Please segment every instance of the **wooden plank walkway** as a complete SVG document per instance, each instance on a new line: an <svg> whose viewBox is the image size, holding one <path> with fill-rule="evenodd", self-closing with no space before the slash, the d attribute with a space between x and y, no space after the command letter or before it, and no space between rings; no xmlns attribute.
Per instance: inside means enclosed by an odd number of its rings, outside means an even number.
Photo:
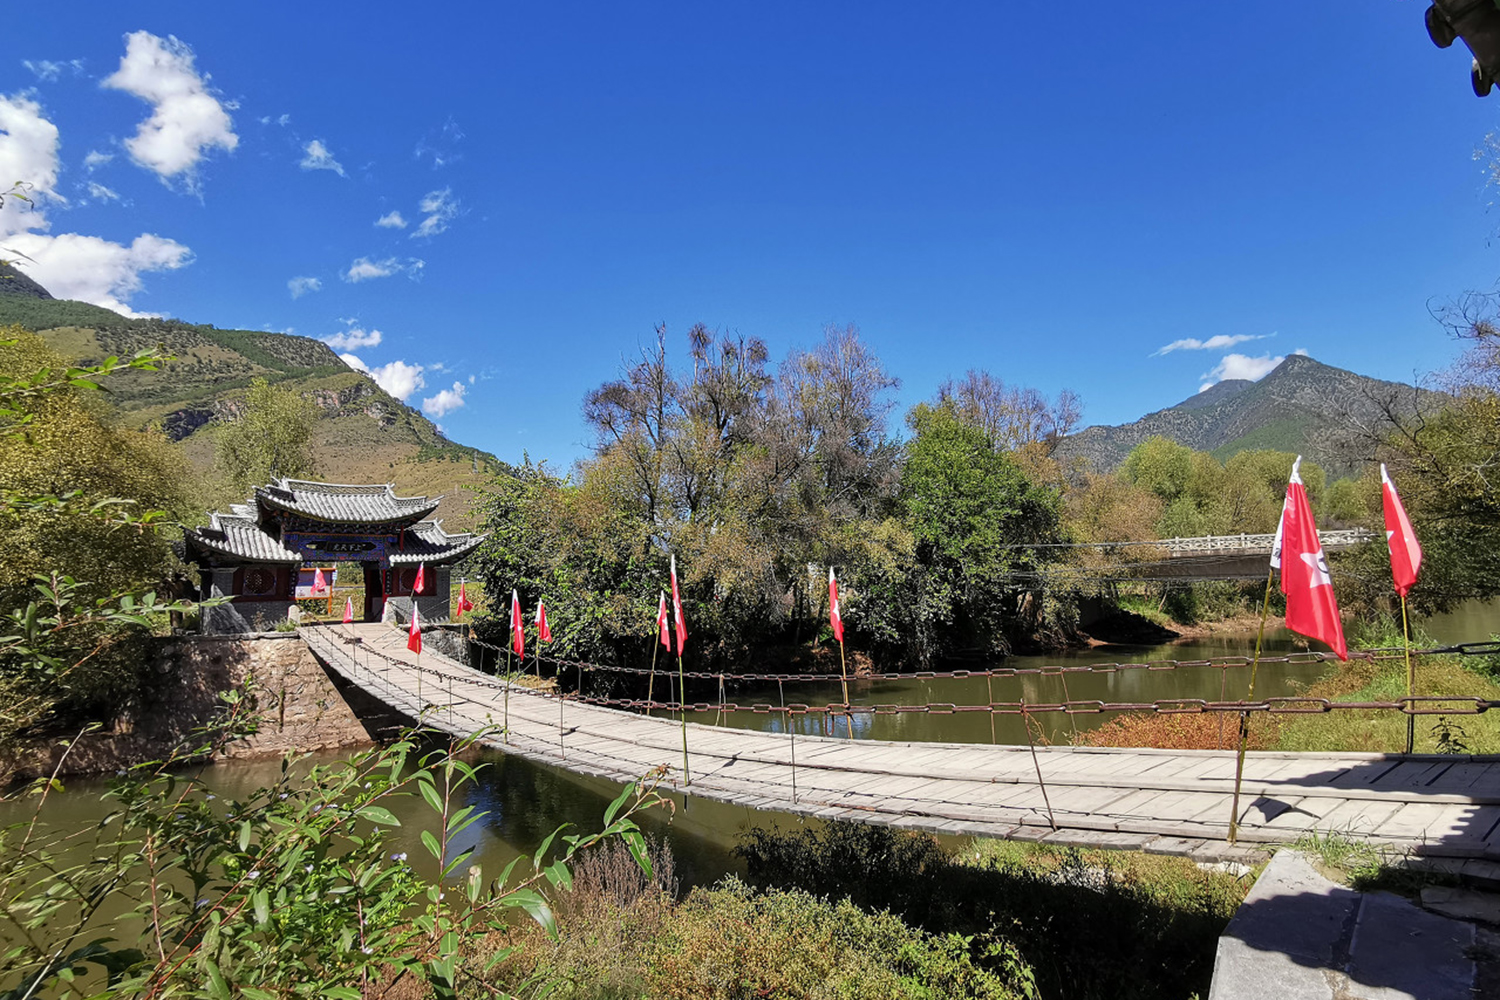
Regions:
<svg viewBox="0 0 1500 1000"><path fill-rule="evenodd" d="M1257 847L1289 842L1309 832L1338 833L1398 850L1437 857L1500 859L1500 758L1252 752L1246 759L1239 848L1225 844L1235 768L1233 752L1065 747L1037 747L1045 798L1028 747L976 744L900 743L750 731L689 723L689 793L757 808L938 832L1183 854L1202 860L1246 860L1258 855ZM378 624L304 627L300 633L323 664L380 701L434 729L464 735L504 720L504 683L428 650L417 671L403 631ZM632 781L663 764L670 768L663 786L682 791L682 737L679 722L566 700L515 685L509 692L509 736L495 735L484 742L511 754L620 782Z"/></svg>

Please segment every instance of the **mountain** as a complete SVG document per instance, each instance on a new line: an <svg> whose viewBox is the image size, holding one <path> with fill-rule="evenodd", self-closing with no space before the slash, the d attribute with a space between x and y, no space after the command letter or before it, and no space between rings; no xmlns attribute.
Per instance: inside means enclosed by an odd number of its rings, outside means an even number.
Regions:
<svg viewBox="0 0 1500 1000"><path fill-rule="evenodd" d="M107 309L81 302L55 299L39 284L8 268L0 274L0 326L17 324L36 332L63 356L86 363L161 345L172 358L157 372L124 372L108 380L110 398L126 423L136 427L157 423L170 438L181 443L188 458L205 474L214 468L214 427L239 419L250 380L259 377L295 391L318 407L313 446L320 477L334 482L392 482L402 494L446 495L437 516L449 518L448 530L471 526L472 491L465 489L509 467L489 453L449 441L428 418L383 391L369 376L351 369L325 344L312 338L265 332L230 330L160 318L125 318Z"/></svg>
<svg viewBox="0 0 1500 1000"><path fill-rule="evenodd" d="M1301 453L1334 475L1349 473L1370 456L1370 429L1379 427L1386 409L1404 416L1440 408L1444 395L1401 383L1378 380L1324 364L1304 355L1291 355L1259 381L1225 380L1177 404L1125 425L1088 427L1062 441L1053 455L1065 464L1082 459L1101 472L1116 469L1134 446L1153 436L1162 436L1197 450L1212 452L1221 462L1240 451L1265 448Z"/></svg>

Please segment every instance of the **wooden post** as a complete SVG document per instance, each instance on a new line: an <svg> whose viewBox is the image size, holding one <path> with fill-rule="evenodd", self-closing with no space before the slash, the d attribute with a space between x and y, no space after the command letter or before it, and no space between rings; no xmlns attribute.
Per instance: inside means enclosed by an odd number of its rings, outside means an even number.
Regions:
<svg viewBox="0 0 1500 1000"><path fill-rule="evenodd" d="M1244 762L1249 732L1249 711L1241 711L1239 740L1234 790L1228 836L1228 841L1231 845L1236 842L1238 828L1239 804ZM1268 610L1274 570L1268 568L1268 572L1263 603L1246 700L1251 701L1253 697Z"/></svg>

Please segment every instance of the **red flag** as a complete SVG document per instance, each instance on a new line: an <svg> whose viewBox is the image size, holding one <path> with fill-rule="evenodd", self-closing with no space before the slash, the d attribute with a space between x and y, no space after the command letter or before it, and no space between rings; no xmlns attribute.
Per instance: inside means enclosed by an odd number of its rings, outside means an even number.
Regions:
<svg viewBox="0 0 1500 1000"><path fill-rule="evenodd" d="M687 633L675 569L675 554L671 558L671 584L677 645L677 656L681 656L684 650Z"/></svg>
<svg viewBox="0 0 1500 1000"><path fill-rule="evenodd" d="M829 569L829 596L830 606L829 613L831 626L836 640L843 644L844 638L844 632L839 599L838 585L833 568Z"/></svg>
<svg viewBox="0 0 1500 1000"><path fill-rule="evenodd" d="M346 603L344 611L343 622L347 624L353 622L353 614L352 597L346 597Z"/></svg>
<svg viewBox="0 0 1500 1000"><path fill-rule="evenodd" d="M413 594L420 594L424 592L425 586L425 563L421 563L413 585Z"/></svg>
<svg viewBox="0 0 1500 1000"><path fill-rule="evenodd" d="M1395 591L1404 598L1417 581L1422 561L1423 554L1404 507L1383 463L1381 469L1383 504L1388 549L1390 554Z"/></svg>
<svg viewBox="0 0 1500 1000"><path fill-rule="evenodd" d="M524 629L517 592L513 588L513 593L511 617L512 647L517 656L524 657L525 642Z"/></svg>
<svg viewBox="0 0 1500 1000"><path fill-rule="evenodd" d="M416 604L413 601L407 648L420 655L422 648L422 638Z"/></svg>
<svg viewBox="0 0 1500 1000"><path fill-rule="evenodd" d="M1281 568L1280 586L1287 599L1286 623L1288 628L1329 645L1341 661L1348 659L1347 647L1326 561L1317 532L1307 494L1298 471L1300 455L1293 466L1278 532L1280 545L1273 549L1272 565Z"/></svg>
<svg viewBox="0 0 1500 1000"><path fill-rule="evenodd" d="M660 644L670 650L671 643L665 592L660 595L657 623Z"/></svg>
<svg viewBox="0 0 1500 1000"><path fill-rule="evenodd" d="M544 602L539 602L535 618L535 622L537 629L539 642L548 642L552 641L552 635L547 620Z"/></svg>
<svg viewBox="0 0 1500 1000"><path fill-rule="evenodd" d="M461 618L462 614L467 611L473 610L474 606L472 602L466 597L466 585L461 581L460 595L456 604L456 617Z"/></svg>
<svg viewBox="0 0 1500 1000"><path fill-rule="evenodd" d="M315 571L315 576L313 582L312 592L315 596L321 594L327 590L327 582L322 569L318 567Z"/></svg>

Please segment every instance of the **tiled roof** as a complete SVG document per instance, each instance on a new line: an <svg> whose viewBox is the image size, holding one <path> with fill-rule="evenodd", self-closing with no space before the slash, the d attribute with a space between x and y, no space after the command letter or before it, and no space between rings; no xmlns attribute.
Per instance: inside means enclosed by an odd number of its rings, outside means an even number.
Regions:
<svg viewBox="0 0 1500 1000"><path fill-rule="evenodd" d="M392 566L417 564L422 562L433 563L445 563L454 561L471 551L485 539L486 535L470 533L447 534L441 527L441 521L421 521L406 532L404 550L390 553L389 561Z"/></svg>
<svg viewBox="0 0 1500 1000"><path fill-rule="evenodd" d="M383 523L415 520L431 513L436 509L441 498L399 497L395 495L391 484L347 485L284 479L270 486L256 488L255 500L271 509L282 510L319 520L349 523Z"/></svg>
<svg viewBox="0 0 1500 1000"><path fill-rule="evenodd" d="M246 561L296 564L303 560L298 553L287 548L260 528L251 509L243 505L234 505L231 514L215 513L211 515L211 524L207 527L187 530L185 534L190 544L217 555Z"/></svg>

